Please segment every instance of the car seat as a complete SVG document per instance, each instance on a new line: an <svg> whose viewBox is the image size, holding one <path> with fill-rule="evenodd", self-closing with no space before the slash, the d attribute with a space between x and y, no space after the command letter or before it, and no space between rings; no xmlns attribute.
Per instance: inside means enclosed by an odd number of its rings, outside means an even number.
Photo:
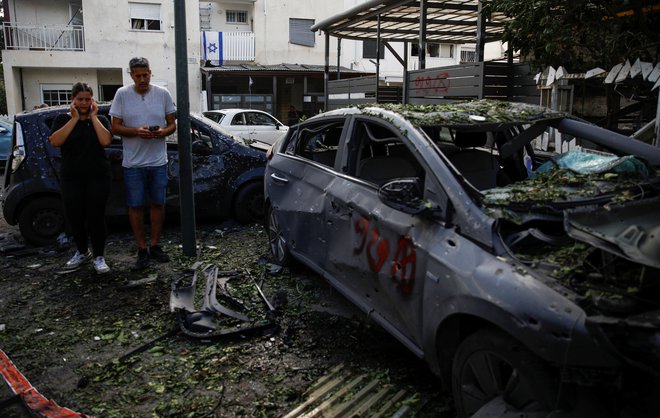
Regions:
<svg viewBox="0 0 660 418"><path fill-rule="evenodd" d="M377 156L371 157L361 160L359 164L357 176L362 179L372 182L380 186L395 178L399 178L416 177L417 173L413 165L407 159L396 156L389 156Z"/></svg>
<svg viewBox="0 0 660 418"><path fill-rule="evenodd" d="M496 187L498 186L498 176L500 176L500 167L499 162L496 156L486 150L477 148L485 146L487 142L487 132L463 131L457 131L455 134L455 145L460 149L449 155L449 160L464 177L470 183L479 190L484 190Z"/></svg>

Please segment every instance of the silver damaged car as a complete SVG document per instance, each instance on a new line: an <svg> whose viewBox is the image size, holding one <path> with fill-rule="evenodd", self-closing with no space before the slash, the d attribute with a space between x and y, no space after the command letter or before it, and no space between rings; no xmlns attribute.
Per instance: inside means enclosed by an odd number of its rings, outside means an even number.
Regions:
<svg viewBox="0 0 660 418"><path fill-rule="evenodd" d="M294 127L270 151L265 177L268 232L273 258L282 265L294 259L312 268L416 355L423 358L453 393L458 416L576 416L583 417L656 416L659 408L660 338L660 149L549 109L525 104L482 100L442 105L376 105L335 110L311 118Z"/></svg>

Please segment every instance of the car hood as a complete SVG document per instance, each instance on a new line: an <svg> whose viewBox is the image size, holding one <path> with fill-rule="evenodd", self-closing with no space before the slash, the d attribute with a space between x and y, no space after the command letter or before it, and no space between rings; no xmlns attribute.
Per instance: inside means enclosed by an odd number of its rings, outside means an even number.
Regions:
<svg viewBox="0 0 660 418"><path fill-rule="evenodd" d="M570 237L629 260L651 267L660 268L660 197L641 201L633 201L626 204L600 208L582 208L566 212L565 217L565 230Z"/></svg>

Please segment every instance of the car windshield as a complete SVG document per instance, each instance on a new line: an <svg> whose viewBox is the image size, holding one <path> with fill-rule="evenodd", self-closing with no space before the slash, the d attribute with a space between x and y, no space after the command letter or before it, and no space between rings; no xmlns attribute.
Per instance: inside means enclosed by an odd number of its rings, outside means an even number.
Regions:
<svg viewBox="0 0 660 418"><path fill-rule="evenodd" d="M386 105L382 107L400 114L430 140L446 158L473 198L486 206L525 210L547 206L557 209L595 203L620 202L649 196L649 192L660 182L658 166L658 151L647 145L596 127L565 114L534 105L483 100L455 104L426 106L416 105Z"/></svg>

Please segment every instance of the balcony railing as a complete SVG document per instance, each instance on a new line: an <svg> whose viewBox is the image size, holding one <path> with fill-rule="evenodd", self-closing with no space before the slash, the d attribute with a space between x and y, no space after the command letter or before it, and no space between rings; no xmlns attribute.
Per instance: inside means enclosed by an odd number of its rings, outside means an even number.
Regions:
<svg viewBox="0 0 660 418"><path fill-rule="evenodd" d="M5 49L20 50L44 50L49 51L53 50L70 51L84 51L84 27L81 25L27 25L10 23L4 22Z"/></svg>
<svg viewBox="0 0 660 418"><path fill-rule="evenodd" d="M208 31L203 33L206 44L202 44L202 56L209 60L224 61L254 61L255 57L255 34L252 32L212 32ZM222 48L216 48L218 39L221 35L222 41ZM212 43L216 46L211 46ZM205 49L206 55L204 53Z"/></svg>

